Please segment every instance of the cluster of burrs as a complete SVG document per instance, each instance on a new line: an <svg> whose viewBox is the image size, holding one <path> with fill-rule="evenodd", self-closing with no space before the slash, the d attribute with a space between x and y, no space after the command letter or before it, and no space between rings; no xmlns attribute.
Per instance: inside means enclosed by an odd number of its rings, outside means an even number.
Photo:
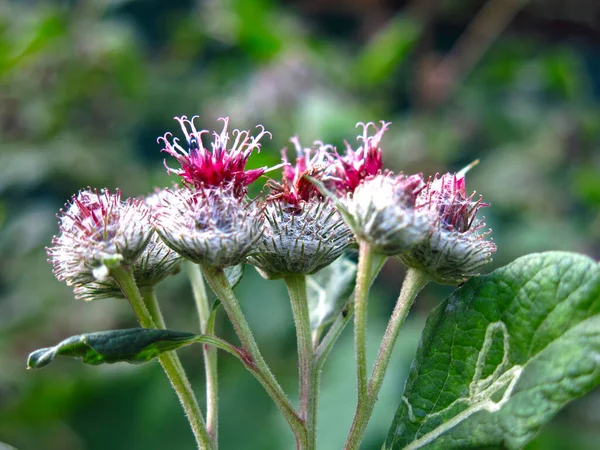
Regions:
<svg viewBox="0 0 600 450"><path fill-rule="evenodd" d="M60 231L48 252L57 277L73 286L77 297L87 299L119 295L120 290L109 274L112 266L120 264L131 269L139 286L151 286L177 271L182 257L200 264L222 268L245 263L253 264L265 278L279 278L295 274L312 274L332 263L350 246L361 240L367 242L376 252L397 258L407 266L423 271L433 280L447 284L458 284L475 274L479 267L490 260L496 246L481 229L486 225L475 215L485 203L465 190L465 171L434 176L425 181L422 175L395 174L383 168L380 142L389 124L360 124L364 132L357 138L360 145L355 151L347 142L343 155L330 145L317 142L310 148L303 148L296 137L291 139L296 151L295 162L290 161L284 148L282 165L246 170L247 161L255 149L260 150L261 138L271 135L260 126L254 135L250 130L228 130L229 119L223 119L224 127L220 133L197 129L193 120L184 116L177 119L185 138L185 143L168 133L159 139L165 152L177 160L180 169L166 168L183 180L179 187L157 191L146 199L121 199L120 191L85 189L76 194L59 215ZM252 200L248 196L248 187L266 173L282 167L282 180L267 180L265 194Z"/></svg>

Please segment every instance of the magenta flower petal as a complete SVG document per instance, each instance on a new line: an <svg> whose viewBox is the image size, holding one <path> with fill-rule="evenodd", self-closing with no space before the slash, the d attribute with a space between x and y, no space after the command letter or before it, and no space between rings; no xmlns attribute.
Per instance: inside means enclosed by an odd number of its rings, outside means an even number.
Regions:
<svg viewBox="0 0 600 450"><path fill-rule="evenodd" d="M366 179L381 173L383 164L382 159L382 152L380 146L381 139L390 124L382 121L379 129L372 121L366 124L362 123L357 124L357 127L363 127L363 134L356 139L363 142L357 150L353 150L347 141L346 143L346 154L343 156L338 155L335 162L330 171L336 186L341 192L353 192ZM375 128L375 134L371 136L369 134L369 127Z"/></svg>
<svg viewBox="0 0 600 450"><path fill-rule="evenodd" d="M327 146L320 142L316 142L312 148L303 148L300 143L298 137L294 137L289 140L295 145L296 155L295 165L290 163L287 156L287 149L282 150L283 170L283 178L281 183L270 180L268 184L271 191L270 200L277 200L295 208L299 208L301 204L307 202L313 198L322 198L318 190L305 176L310 176L316 178L321 178L325 173L328 161L332 157L327 153L331 146Z"/></svg>
<svg viewBox="0 0 600 450"><path fill-rule="evenodd" d="M261 125L256 126L260 130L256 136L252 136L250 130L232 130L233 143L229 143L232 138L228 130L229 118L220 118L224 123L222 133L212 132L213 140L210 149L205 147L202 140L202 135L209 134L209 130L197 130L194 122L195 116L188 120L186 116L175 117L184 134L187 144L187 150L179 143L179 139L173 138L171 133L167 133L162 137L157 139L164 144L163 151L175 158L182 168L178 169L169 168L165 160L165 166L168 172L180 176L186 185L197 188L212 188L224 185L232 185L235 195L242 195L246 193L247 186L263 175L267 168L245 170L247 162L254 149L260 150L260 139L266 135L271 136Z"/></svg>

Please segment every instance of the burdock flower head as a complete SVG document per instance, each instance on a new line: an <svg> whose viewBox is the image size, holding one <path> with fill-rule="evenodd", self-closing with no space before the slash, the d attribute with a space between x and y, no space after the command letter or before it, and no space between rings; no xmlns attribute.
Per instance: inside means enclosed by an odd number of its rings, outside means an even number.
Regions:
<svg viewBox="0 0 600 450"><path fill-rule="evenodd" d="M242 262L250 251L254 249L262 234L262 220L255 206L246 199L235 194L235 187L228 185L218 189L180 189L164 191L153 209L152 222L158 233L167 246L186 258L196 263L219 267L226 267L236 265Z"/></svg>
<svg viewBox="0 0 600 450"><path fill-rule="evenodd" d="M358 185L355 191L347 196L344 203L351 218L352 227L359 240L367 241L374 251L382 254L392 256L407 250L425 240L429 233L429 227L428 212L415 208L415 203L419 193L423 188L424 182L420 174L408 176L402 174L396 175L389 173L368 178Z"/></svg>
<svg viewBox="0 0 600 450"><path fill-rule="evenodd" d="M119 189L113 194L107 189L100 191L88 189L77 193L58 216L60 220L60 234L54 237L52 247L47 249L56 277L72 286L81 286L98 281L103 281L109 276L111 264L133 265L147 245L153 231L148 219L149 211L141 200L128 199L122 202Z"/></svg>
<svg viewBox="0 0 600 450"><path fill-rule="evenodd" d="M315 149L302 148L297 138L292 138L292 142L295 146L297 155L295 167L289 164L285 149L283 153L284 169L282 182L269 181L271 193L264 204L265 230L258 249L249 259L266 278L277 278L297 274L312 274L330 264L339 257L352 239L351 233L330 200L323 197L315 186L306 177L321 179L327 166L327 147L318 142Z"/></svg>
<svg viewBox="0 0 600 450"><path fill-rule="evenodd" d="M409 267L424 271L434 280L443 284L458 285L477 272L478 268L491 260L492 254L497 249L493 241L484 239L492 232L478 233L486 224L476 218L477 212L484 204L481 197L474 200L475 192L467 197L465 179L466 169L458 173L449 173L431 178L416 200L416 207L423 211L429 211L433 220L429 238L420 244L399 255L399 259Z"/></svg>
<svg viewBox="0 0 600 450"><path fill-rule="evenodd" d="M187 141L187 150L179 144L179 138L173 138L171 133L166 133L163 137L159 137L157 141L164 143L163 151L176 158L182 169L173 169L164 164L169 173L173 172L181 177L186 186L197 188L217 187L221 185L229 185L235 195L242 195L246 193L246 187L266 172L266 168L261 168L250 170L245 169L248 159L254 149L260 149L260 139L266 135L271 135L260 125L256 126L261 130L256 136L251 136L250 130L232 130L233 142L229 148L231 137L228 132L229 118L220 118L225 123L221 133L212 132L214 139L211 145L211 149L205 148L201 136L210 132L206 130L197 130L194 122L195 116L188 120L186 116L174 118L179 123Z"/></svg>
<svg viewBox="0 0 600 450"><path fill-rule="evenodd" d="M395 255L422 241L428 234L427 220L424 214L415 209L415 201L424 184L421 175L406 176L402 174L394 175L390 172L384 172L382 168L382 153L380 142L389 124L382 121L380 129L372 123L356 125L363 127L363 134L357 138L363 144L355 151L347 144L346 154L342 156L336 153L334 161L328 171L328 178L321 188L333 185L335 192L328 195L335 200L337 207L358 239L367 242L376 252L387 255ZM376 133L370 137L369 130L372 126Z"/></svg>
<svg viewBox="0 0 600 450"><path fill-rule="evenodd" d="M213 132L214 140L209 151L202 143L202 135L209 131L196 129L193 118L189 120L183 116L177 119L185 136L189 149L185 150L175 137L170 143L170 132L158 140L165 144L164 151L175 157L181 165L181 169L175 170L167 167L167 171L177 173L183 180L184 188L163 191L153 208L152 219L153 225L166 245L184 257L196 263L219 267L227 267L241 263L258 242L262 233L262 219L255 205L246 198L247 187L265 172L266 168L246 170L245 166L253 150L260 148L260 139L266 134L270 135L261 125L257 136L252 137L249 130L233 130L233 144L229 145L232 139L227 131L229 118L220 119L225 123L221 133Z"/></svg>

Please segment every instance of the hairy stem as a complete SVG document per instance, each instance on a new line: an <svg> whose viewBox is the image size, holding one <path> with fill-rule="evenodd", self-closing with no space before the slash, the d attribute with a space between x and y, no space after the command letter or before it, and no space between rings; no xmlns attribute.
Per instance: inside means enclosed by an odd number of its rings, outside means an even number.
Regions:
<svg viewBox="0 0 600 450"><path fill-rule="evenodd" d="M140 287L139 290L145 305L154 323L156 328L166 329L166 324L156 296L155 291L153 287Z"/></svg>
<svg viewBox="0 0 600 450"><path fill-rule="evenodd" d="M306 421L310 449L314 449L316 445L316 427L318 400L318 375L315 362L312 340L306 288L306 277L302 275L291 275L284 278L290 297L296 330L298 354L299 380L300 417Z"/></svg>
<svg viewBox="0 0 600 450"><path fill-rule="evenodd" d="M243 347L245 354L245 365L255 376L269 394L288 422L295 436L298 449L308 450L308 438L307 429L303 420L296 412L262 356L237 299L222 269L204 265L202 269L206 280L222 303Z"/></svg>
<svg viewBox="0 0 600 450"><path fill-rule="evenodd" d="M155 293L154 287L141 287L139 289L147 309L157 328L166 329L166 324ZM174 354L174 360L175 366L181 377L187 379L183 366L175 351Z"/></svg>
<svg viewBox="0 0 600 450"><path fill-rule="evenodd" d="M216 448L218 444L218 381L217 358L217 349L211 346L204 345L203 350L205 365L206 389L206 406L207 428L210 435L215 443ZM214 334L214 329L209 329L209 319L211 311L205 286L202 274L198 265L188 262L186 264L189 278L192 286L193 294L198 314L201 334Z"/></svg>
<svg viewBox="0 0 600 450"><path fill-rule="evenodd" d="M367 394L367 353L366 349L368 293L370 286L370 278L371 268L373 261L373 252L368 243L362 240L359 244L359 257L354 300L355 318L355 349L357 368L357 380L358 402L359 407L365 402Z"/></svg>
<svg viewBox="0 0 600 450"><path fill-rule="evenodd" d="M399 296L385 332L371 376L364 403L358 403L351 429L344 448L346 450L353 450L358 449L373 411L399 332L417 295L429 280L425 273L415 269L408 269Z"/></svg>
<svg viewBox="0 0 600 450"><path fill-rule="evenodd" d="M174 350L162 354L158 358L165 372L183 407L195 438L199 450L213 450L214 446L207 431L203 416L189 382ZM131 271L120 266L111 268L111 274L118 284L129 303L141 326L147 328L156 328L157 324L150 313L141 295ZM162 320L162 314L158 320Z"/></svg>
<svg viewBox="0 0 600 450"><path fill-rule="evenodd" d="M354 291L317 347L316 352L317 365L322 369L325 361L332 349L335 343L342 333L346 326L352 318L354 311L355 291ZM381 270L388 257L375 254L374 259L369 277L369 288Z"/></svg>

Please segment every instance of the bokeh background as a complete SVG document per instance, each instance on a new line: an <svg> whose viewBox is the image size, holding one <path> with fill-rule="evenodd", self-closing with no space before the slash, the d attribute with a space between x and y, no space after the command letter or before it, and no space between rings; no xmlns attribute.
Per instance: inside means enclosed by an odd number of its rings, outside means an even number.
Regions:
<svg viewBox="0 0 600 450"><path fill-rule="evenodd" d="M490 270L526 253L555 249L576 251L600 257L600 3L587 0L301 0L287 1L261 0L88 0L52 1L0 0L0 440L21 450L192 449L194 442L176 398L157 363L92 367L63 358L41 371L25 371L27 353L74 334L137 325L125 301L76 302L68 288L54 279L44 251L57 229L55 214L70 195L85 186L119 188L128 196L140 196L175 181L165 173L156 137L177 128L173 116L198 114L203 128L219 127L215 118L229 115L235 128L264 124L274 135L251 160L250 166L275 165L290 136L298 135L307 146L316 138L343 148L343 139L355 144L356 122L384 119L393 123L383 142L385 163L390 169L429 174L459 169L479 157L481 164L470 173L468 188L478 190L492 206L484 211L499 249ZM260 386L231 356L221 356L221 449L261 450L293 448L292 435ZM283 283L263 281L251 267L237 290L267 360L292 398L296 390L295 340L291 315ZM351 329L346 330L325 367L319 426L320 449L340 449L348 429L356 401ZM363 448L378 450L390 426L426 315L451 289L428 285L404 327ZM600 441L600 390L568 405L527 449L597 449ZM370 356L372 360L401 281L402 267L389 262L375 285L370 312ZM159 286L159 295L170 329L197 330L190 289L183 273ZM200 346L179 351L202 403L204 382ZM232 332L221 315L217 333L233 340Z"/></svg>

